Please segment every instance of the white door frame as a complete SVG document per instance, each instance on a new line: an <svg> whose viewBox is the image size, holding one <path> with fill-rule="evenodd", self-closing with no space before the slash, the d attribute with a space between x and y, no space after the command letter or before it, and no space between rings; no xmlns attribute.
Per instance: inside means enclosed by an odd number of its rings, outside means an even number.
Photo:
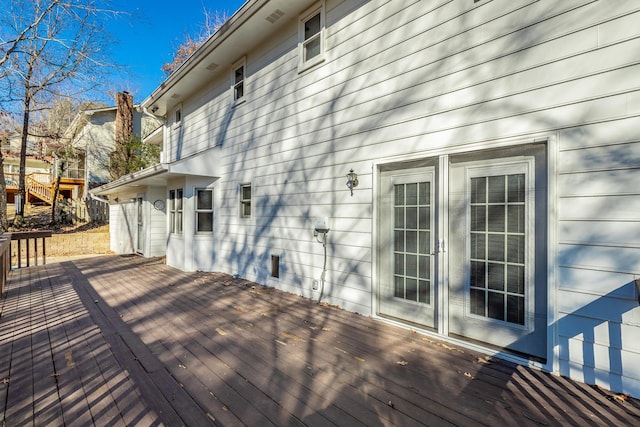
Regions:
<svg viewBox="0 0 640 427"><path fill-rule="evenodd" d="M557 300L557 177L557 154L558 150L557 133L542 133L521 137L491 140L421 151L410 154L377 159L372 162L373 184L373 221L372 282L371 295L372 317L406 328L416 329L415 325L409 325L380 316L377 298L377 284L380 279L378 246L381 238L379 228L380 214L379 209L381 172L386 170L407 168L419 166L426 159L437 158L440 178L437 183L437 204L444 206L448 205L448 196L447 192L449 175L449 155L470 153L502 148L515 147L542 142L546 143L547 203L547 248L546 252L547 264L547 354L546 363L532 360L475 343L448 336L449 332L448 317L448 273L449 267L447 257L437 257L437 302L441 310L445 310L436 321L437 332L417 328L420 332L460 346L500 357L519 364L533 366L549 371L557 372L559 368L558 332L556 324L558 319ZM448 242L448 230L444 227L438 227L438 239ZM444 209L442 221L448 222L448 211Z"/></svg>
<svg viewBox="0 0 640 427"><path fill-rule="evenodd" d="M144 193L136 195L135 200L136 233L135 246L135 252L144 255L144 252L146 240L145 238L146 232L146 227L147 219L145 213L145 197Z"/></svg>

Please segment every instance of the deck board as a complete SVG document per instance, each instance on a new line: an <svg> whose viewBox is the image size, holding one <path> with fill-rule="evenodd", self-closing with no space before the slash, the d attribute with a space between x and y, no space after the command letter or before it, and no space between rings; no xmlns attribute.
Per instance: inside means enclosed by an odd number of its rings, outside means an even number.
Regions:
<svg viewBox="0 0 640 427"><path fill-rule="evenodd" d="M136 257L106 256L11 271L7 292L0 301L0 380L1 418L8 426L31 421L39 425L264 425L293 426L358 425L377 426L400 425L640 425L640 405L636 399L619 400L610 392L455 346L412 331L220 273L185 273L163 265L159 260Z"/></svg>

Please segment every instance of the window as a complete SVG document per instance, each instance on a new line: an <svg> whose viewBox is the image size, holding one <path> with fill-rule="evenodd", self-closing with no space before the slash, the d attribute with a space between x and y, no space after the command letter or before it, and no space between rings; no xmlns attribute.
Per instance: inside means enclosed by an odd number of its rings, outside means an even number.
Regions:
<svg viewBox="0 0 640 427"><path fill-rule="evenodd" d="M234 102L238 103L244 101L245 91L246 62L244 58L234 64L232 68L232 84L233 98Z"/></svg>
<svg viewBox="0 0 640 427"><path fill-rule="evenodd" d="M324 59L324 42L323 38L324 32L324 2L318 7L311 10L300 20L299 35L299 67L303 70L320 62Z"/></svg>
<svg viewBox="0 0 640 427"><path fill-rule="evenodd" d="M213 190L209 189L196 189L196 232L201 233L209 233L213 232Z"/></svg>
<svg viewBox="0 0 640 427"><path fill-rule="evenodd" d="M175 111L174 112L174 121L173 126L176 127L180 126L182 121L182 106L180 105L178 106L177 106Z"/></svg>
<svg viewBox="0 0 640 427"><path fill-rule="evenodd" d="M240 187L240 216L247 218L251 217L251 201L252 195L251 184L242 184Z"/></svg>
<svg viewBox="0 0 640 427"><path fill-rule="evenodd" d="M170 233L178 234L182 234L183 226L183 190L181 189L169 190L169 217L170 225L169 223Z"/></svg>

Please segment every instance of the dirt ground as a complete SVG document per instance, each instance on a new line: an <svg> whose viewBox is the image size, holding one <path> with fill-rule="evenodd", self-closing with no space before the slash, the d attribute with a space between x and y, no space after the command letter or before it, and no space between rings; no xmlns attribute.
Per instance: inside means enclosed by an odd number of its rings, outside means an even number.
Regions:
<svg viewBox="0 0 640 427"><path fill-rule="evenodd" d="M36 206L26 205L23 224L17 227L13 225L15 214L15 209L13 204L9 204L7 208L7 217L10 225L8 231L23 231L46 230L50 230L57 234L74 233L82 232L95 233L104 232L108 230L108 224L99 224L80 222L73 224L51 224L51 206Z"/></svg>

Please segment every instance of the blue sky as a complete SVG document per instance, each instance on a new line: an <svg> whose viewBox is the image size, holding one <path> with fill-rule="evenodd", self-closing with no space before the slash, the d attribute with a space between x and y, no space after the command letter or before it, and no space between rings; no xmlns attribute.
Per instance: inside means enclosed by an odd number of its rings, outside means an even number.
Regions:
<svg viewBox="0 0 640 427"><path fill-rule="evenodd" d="M172 53L188 34L194 35L198 33L204 22L204 9L223 12L230 16L242 6L245 0L181 0L175 1L161 0L155 1L113 0L110 4L113 9L128 12L128 17L110 19L108 26L116 39L117 45L113 50L114 61L126 67L126 71L113 89L118 91L127 90L133 94L135 104L143 101L164 79L161 66L172 59Z"/></svg>

